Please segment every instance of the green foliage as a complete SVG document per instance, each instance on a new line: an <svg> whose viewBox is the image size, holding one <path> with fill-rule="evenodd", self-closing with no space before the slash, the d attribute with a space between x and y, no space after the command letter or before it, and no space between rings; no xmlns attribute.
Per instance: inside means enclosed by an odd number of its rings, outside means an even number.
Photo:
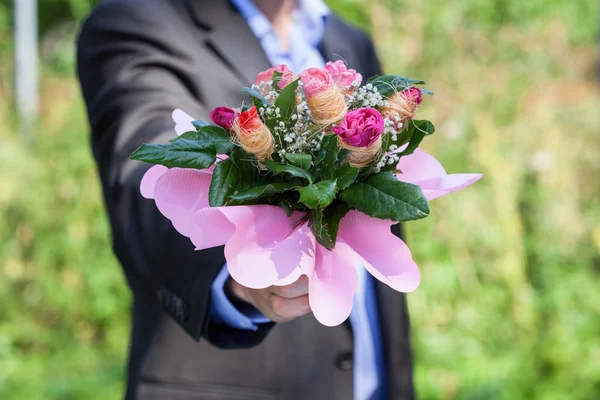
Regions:
<svg viewBox="0 0 600 400"><path fill-rule="evenodd" d="M274 71L272 75L273 87L274 90L278 92L281 92L281 90L279 86L280 81L283 76L283 73L279 71Z"/></svg>
<svg viewBox="0 0 600 400"><path fill-rule="evenodd" d="M332 173L333 178L337 181L337 188L340 190L346 189L349 186L357 179L359 172L359 168L353 166L348 162L342 164L336 169Z"/></svg>
<svg viewBox="0 0 600 400"><path fill-rule="evenodd" d="M202 121L193 121L197 131L186 132L180 136L175 138L166 144L143 144L131 155L131 159L150 163L163 165L171 168L176 167L185 168L204 169L209 167L215 163L217 154L222 154L229 153L233 148L230 133L221 127L211 125L207 125Z"/></svg>
<svg viewBox="0 0 600 400"><path fill-rule="evenodd" d="M233 146L230 132L218 126L212 125L200 125L198 120L194 122L198 132L187 132L172 141L180 140L181 138L186 139L203 142L211 142L214 146L217 154L224 154L228 153L232 150Z"/></svg>
<svg viewBox="0 0 600 400"><path fill-rule="evenodd" d="M277 202L285 211L288 216L291 216L299 207L298 200L299 202L299 193L296 191L285 191L287 192L274 197Z"/></svg>
<svg viewBox="0 0 600 400"><path fill-rule="evenodd" d="M0 97L0 177L0 244L0 398L8 400L116 399L123 397L126 350L128 346L130 294L122 272L112 253L110 242L110 231L104 209L100 187L89 146L89 138L82 134L86 130L85 111L78 97L78 90L73 82L63 82L55 96L61 100L52 102L52 109L42 122L43 129L38 129L35 143L27 145L20 141L11 122L5 102Z"/></svg>
<svg viewBox="0 0 600 400"><path fill-rule="evenodd" d="M312 157L310 154L289 153L285 154L285 159L293 165L308 171L310 169L312 161Z"/></svg>
<svg viewBox="0 0 600 400"><path fill-rule="evenodd" d="M131 155L131 159L150 163L163 165L170 168L174 167L204 169L209 167L216 162L216 152L215 147L211 142L192 140L184 138L180 138L167 144L143 144Z"/></svg>
<svg viewBox="0 0 600 400"><path fill-rule="evenodd" d="M264 162L268 170L274 174L281 174L286 175L291 177L295 177L302 178L306 180L310 183L314 182L314 177L308 172L301 168L292 165L286 164L281 164L271 160L267 159Z"/></svg>
<svg viewBox="0 0 600 400"><path fill-rule="evenodd" d="M376 218L385 219L400 222L425 218L429 213L429 205L419 186L400 181L390 172L384 172L370 176L364 180L355 183L341 193L341 199L348 203L351 207L368 214Z"/></svg>
<svg viewBox="0 0 600 400"><path fill-rule="evenodd" d="M212 177L209 192L209 203L211 207L217 207L224 206L229 195L233 194L235 190L239 187L240 179L240 174L238 168L230 158L229 158L216 164Z"/></svg>
<svg viewBox="0 0 600 400"><path fill-rule="evenodd" d="M247 94L251 96L256 107L258 108L262 106L262 105L266 106L270 106L270 104L268 100L257 90L252 88L246 87L242 89L242 92Z"/></svg>
<svg viewBox="0 0 600 400"><path fill-rule="evenodd" d="M309 211L309 226L314 234L316 239L319 244L328 249L335 247L340 222L343 217L349 212L350 208L346 202L336 200L333 204L325 209L318 208L314 208Z"/></svg>
<svg viewBox="0 0 600 400"><path fill-rule="evenodd" d="M337 180L330 180L326 181L323 181L303 187L298 190L300 194L299 201L303 203L310 208L326 208L334 200L337 190Z"/></svg>
<svg viewBox="0 0 600 400"><path fill-rule="evenodd" d="M200 120L194 120L193 122L192 120L192 125L197 129L201 128L205 126L209 126L209 125L206 121ZM175 140L177 139L172 139Z"/></svg>
<svg viewBox="0 0 600 400"><path fill-rule="evenodd" d="M308 225L314 235L317 242L318 243L326 248L333 248L335 245L335 240L332 238L327 229L326 222L324 221L324 217L323 210L319 208L314 208L309 210L309 221Z"/></svg>
<svg viewBox="0 0 600 400"><path fill-rule="evenodd" d="M237 189L239 191L244 191L264 183L259 175L258 175L256 166L257 162L256 157L246 152L240 146L235 146L232 151L230 159L235 163L240 175L240 183Z"/></svg>
<svg viewBox="0 0 600 400"><path fill-rule="evenodd" d="M339 228L340 220L351 210L347 203L340 201L335 201L328 208L324 210L323 215L323 219L325 228L328 234L327 237L332 239L331 247L326 246L324 247L332 248L335 244Z"/></svg>
<svg viewBox="0 0 600 400"><path fill-rule="evenodd" d="M321 142L321 147L315 160L314 166L315 172L319 177L320 179L325 180L333 179L335 170L339 163L339 148L337 139L337 135L326 135Z"/></svg>
<svg viewBox="0 0 600 400"><path fill-rule="evenodd" d="M233 193L228 196L229 200L226 204L230 205L257 204L257 200L290 190L297 189L297 185L289 183L271 183L263 185L256 186L244 191Z"/></svg>
<svg viewBox="0 0 600 400"><path fill-rule="evenodd" d="M296 90L298 86L299 79L295 79L294 81L289 84L282 90L277 99L275 103L275 107L280 108L281 120L289 120L292 115L296 110Z"/></svg>
<svg viewBox="0 0 600 400"><path fill-rule="evenodd" d="M408 142L407 148L400 153L400 156L410 155L418 148L425 136L432 135L435 131L435 127L430 121L424 120L410 120L407 127L399 136L399 146L403 145ZM403 135L406 131L406 136Z"/></svg>

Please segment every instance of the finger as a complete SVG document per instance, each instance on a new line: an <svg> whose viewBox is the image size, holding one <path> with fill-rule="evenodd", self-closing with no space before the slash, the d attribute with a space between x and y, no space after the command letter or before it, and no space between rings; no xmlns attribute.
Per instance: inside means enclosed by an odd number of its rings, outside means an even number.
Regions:
<svg viewBox="0 0 600 400"><path fill-rule="evenodd" d="M308 295L305 295L291 299L285 298L275 295L273 295L271 299L271 308L275 316L274 320L277 322L287 321L304 315L310 312L310 308L308 299Z"/></svg>
<svg viewBox="0 0 600 400"><path fill-rule="evenodd" d="M308 294L308 278L306 275L302 275L293 283L288 285L282 286L273 286L273 293L279 296L290 299L302 296Z"/></svg>

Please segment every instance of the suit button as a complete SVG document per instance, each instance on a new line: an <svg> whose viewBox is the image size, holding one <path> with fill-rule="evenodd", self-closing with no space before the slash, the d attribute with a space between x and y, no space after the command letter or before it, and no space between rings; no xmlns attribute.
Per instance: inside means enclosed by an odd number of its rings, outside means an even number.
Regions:
<svg viewBox="0 0 600 400"><path fill-rule="evenodd" d="M348 371L352 369L353 365L353 355L351 351L350 351L339 354L336 358L335 361L335 366L339 369L343 371Z"/></svg>

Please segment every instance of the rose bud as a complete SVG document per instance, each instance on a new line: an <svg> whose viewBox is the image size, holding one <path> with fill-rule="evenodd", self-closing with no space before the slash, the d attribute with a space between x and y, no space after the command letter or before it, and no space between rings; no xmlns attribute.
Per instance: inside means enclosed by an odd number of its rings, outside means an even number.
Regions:
<svg viewBox="0 0 600 400"><path fill-rule="evenodd" d="M305 95L308 98L312 98L321 94L329 89L333 86L333 80L331 74L327 70L316 68L309 68L301 73L300 77L303 84Z"/></svg>
<svg viewBox="0 0 600 400"><path fill-rule="evenodd" d="M254 84L258 85L261 83L271 81L273 78L274 72L278 72L283 73L278 83L279 89L283 89L288 85L294 80L294 74L287 66L283 64L279 64L265 71L259 73L256 78Z"/></svg>
<svg viewBox="0 0 600 400"><path fill-rule="evenodd" d="M246 133L253 132L260 129L263 125L263 123L258 115L257 108L253 105L251 108L241 112L237 121L239 127L242 131Z"/></svg>
<svg viewBox="0 0 600 400"><path fill-rule="evenodd" d="M398 117L400 122L404 124L415 116L416 109L422 102L422 95L420 89L415 87L412 87L401 92L396 93L387 99L388 105L381 109L383 115L393 120L394 120Z"/></svg>
<svg viewBox="0 0 600 400"><path fill-rule="evenodd" d="M331 75L334 83L344 92L351 92L354 90L353 83L357 82L359 86L362 81L362 75L358 73L353 69L348 69L345 64L342 60L338 60L334 62L330 61L326 63L325 68Z"/></svg>
<svg viewBox="0 0 600 400"><path fill-rule="evenodd" d="M272 135L268 127L263 123L258 115L256 107L252 105L252 108L241 112L233 124L232 128L241 147L246 151L255 155L260 162L270 157L274 149L274 143Z"/></svg>
<svg viewBox="0 0 600 400"><path fill-rule="evenodd" d="M236 117L237 113L234 109L227 107L218 107L212 110L210 117L213 122L217 125L225 129L230 130Z"/></svg>
<svg viewBox="0 0 600 400"><path fill-rule="evenodd" d="M338 135L338 142L341 147L351 151L345 159L352 165L356 167L364 167L370 164L381 147L381 136L384 130L384 120L381 114L376 110L372 108L360 108L346 114L341 124L332 127L333 132Z"/></svg>
<svg viewBox="0 0 600 400"><path fill-rule="evenodd" d="M402 92L402 96L410 103L414 103L418 105L422 105L422 94L420 89L416 87L412 87Z"/></svg>
<svg viewBox="0 0 600 400"><path fill-rule="evenodd" d="M340 121L347 112L347 107L343 93L334 82L330 72L324 69L310 68L301 73L300 78L302 82L308 107L311 112L312 119L315 124L322 125L328 125Z"/></svg>

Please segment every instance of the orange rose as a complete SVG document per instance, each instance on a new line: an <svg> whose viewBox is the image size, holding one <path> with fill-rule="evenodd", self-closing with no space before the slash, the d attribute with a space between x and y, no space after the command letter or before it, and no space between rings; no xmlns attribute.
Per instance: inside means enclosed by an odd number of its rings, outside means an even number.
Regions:
<svg viewBox="0 0 600 400"><path fill-rule="evenodd" d="M262 127L262 122L259 117L256 107L253 105L251 109L241 112L238 118L238 124L240 129L244 132L252 132L257 130Z"/></svg>
<svg viewBox="0 0 600 400"><path fill-rule="evenodd" d="M271 133L269 129L261 120L258 115L256 107L252 106L253 107L240 113L238 117L234 122L232 128L239 144L244 150L256 156L259 162L262 162L264 159L269 158L274 150L274 141Z"/></svg>

